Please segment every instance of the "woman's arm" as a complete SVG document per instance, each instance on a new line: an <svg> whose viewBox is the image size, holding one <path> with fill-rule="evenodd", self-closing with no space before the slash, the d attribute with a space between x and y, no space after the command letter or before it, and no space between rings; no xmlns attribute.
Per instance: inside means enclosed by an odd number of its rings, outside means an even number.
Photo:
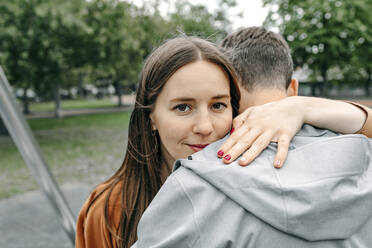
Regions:
<svg viewBox="0 0 372 248"><path fill-rule="evenodd" d="M299 107L302 103L304 106L304 123L310 124L317 127L331 130L335 132L346 134L350 134L358 132L363 126L366 121L367 117L367 113L361 108L349 103L341 101L312 97L288 97L288 102L293 100L293 104L299 103Z"/></svg>
<svg viewBox="0 0 372 248"><path fill-rule="evenodd" d="M279 101L249 108L234 119L233 126L235 130L226 142L222 146L220 150L224 153L223 157L230 155L230 160L223 159L225 163L230 163L243 154L238 163L243 166L247 165L252 161L272 142L278 142L278 150L274 162L275 168L280 168L283 164L286 158L290 141L299 130L304 123L342 133L349 134L357 132L364 134L371 138L372 135L371 114L371 109L365 107L361 105L339 101L313 97L292 96Z"/></svg>

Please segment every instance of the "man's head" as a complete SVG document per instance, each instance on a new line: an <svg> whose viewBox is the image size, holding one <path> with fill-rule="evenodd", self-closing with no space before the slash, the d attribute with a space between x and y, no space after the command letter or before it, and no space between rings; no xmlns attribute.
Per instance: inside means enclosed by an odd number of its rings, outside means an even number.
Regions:
<svg viewBox="0 0 372 248"><path fill-rule="evenodd" d="M222 42L221 46L225 49L240 77L240 86L242 95L241 104L241 110L253 105L261 104L283 98L287 96L297 95L298 82L292 78L293 70L293 63L288 45L282 36L260 27L249 27L237 31L227 36Z"/></svg>

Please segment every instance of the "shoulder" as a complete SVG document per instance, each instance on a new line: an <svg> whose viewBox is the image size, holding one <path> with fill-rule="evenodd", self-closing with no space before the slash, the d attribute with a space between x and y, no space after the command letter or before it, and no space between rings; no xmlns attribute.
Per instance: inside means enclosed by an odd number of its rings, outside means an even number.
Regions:
<svg viewBox="0 0 372 248"><path fill-rule="evenodd" d="M76 241L76 247L94 247L98 246L109 247L116 247L115 236L114 238L109 229L108 224L105 218L105 209L107 198L110 192L109 183L104 183L99 185L93 190L81 209L77 220ZM118 228L121 214L121 198L120 200L122 183L118 183L113 188L107 203L108 209L108 220L114 231Z"/></svg>
<svg viewBox="0 0 372 248"><path fill-rule="evenodd" d="M168 177L166 181L163 185L142 216L138 226L137 232L138 236L137 247L200 247L197 243L199 240L199 233L195 216L193 204L189 197L190 193L190 184L184 182L187 182L195 176L194 173L182 167L180 167Z"/></svg>
<svg viewBox="0 0 372 248"><path fill-rule="evenodd" d="M203 178L199 173L199 171L195 171L193 167L188 167L183 164L175 171L170 175L162 187L161 190L164 188L164 190L171 191L172 194L176 194L175 192L177 191L177 195L181 196L188 198L192 203L199 196L203 194L203 192L207 190L211 187L210 183ZM194 166L201 166L205 165L206 161L192 161Z"/></svg>

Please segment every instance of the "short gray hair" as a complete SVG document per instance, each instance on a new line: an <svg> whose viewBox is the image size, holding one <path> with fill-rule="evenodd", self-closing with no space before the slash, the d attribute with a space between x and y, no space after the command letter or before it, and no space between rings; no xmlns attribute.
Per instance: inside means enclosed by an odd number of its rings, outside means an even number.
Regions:
<svg viewBox="0 0 372 248"><path fill-rule="evenodd" d="M227 54L240 77L240 83L246 90L251 92L255 89L264 89L268 88L283 89L287 89L291 81L293 72L293 62L288 45L282 36L273 32L267 30L261 27L250 27L248 28L241 29L229 35L223 40L221 45Z"/></svg>

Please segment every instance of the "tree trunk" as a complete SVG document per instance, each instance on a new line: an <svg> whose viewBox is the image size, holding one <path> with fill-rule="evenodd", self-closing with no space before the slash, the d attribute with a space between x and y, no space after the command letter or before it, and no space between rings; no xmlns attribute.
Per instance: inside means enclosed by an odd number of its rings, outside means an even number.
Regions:
<svg viewBox="0 0 372 248"><path fill-rule="evenodd" d="M23 104L23 113L26 114L30 114L29 104L29 100L27 94L27 88L24 88L22 100Z"/></svg>
<svg viewBox="0 0 372 248"><path fill-rule="evenodd" d="M315 83L311 84L310 85L311 91L311 95L314 96L318 95L317 94L316 92L316 88L317 88Z"/></svg>
<svg viewBox="0 0 372 248"><path fill-rule="evenodd" d="M60 118L64 117L62 115L61 103L59 91L59 83L55 83L54 87L53 88L53 92L55 104L55 111L54 115L56 118Z"/></svg>
<svg viewBox="0 0 372 248"><path fill-rule="evenodd" d="M81 73L79 73L78 82L78 96L79 98L83 98L84 97L83 92L83 74Z"/></svg>
<svg viewBox="0 0 372 248"><path fill-rule="evenodd" d="M118 107L122 107L123 106L122 99L122 88L119 80L115 80L114 84L115 86L118 99Z"/></svg>
<svg viewBox="0 0 372 248"><path fill-rule="evenodd" d="M324 97L328 97L328 93L329 87L327 76L327 67L323 66L325 67L322 67L321 74L322 74L323 82L321 93L322 96Z"/></svg>
<svg viewBox="0 0 372 248"><path fill-rule="evenodd" d="M370 88L372 80L372 73L370 69L367 69L368 77L366 81L365 82L365 95L366 97L370 97L371 95Z"/></svg>

